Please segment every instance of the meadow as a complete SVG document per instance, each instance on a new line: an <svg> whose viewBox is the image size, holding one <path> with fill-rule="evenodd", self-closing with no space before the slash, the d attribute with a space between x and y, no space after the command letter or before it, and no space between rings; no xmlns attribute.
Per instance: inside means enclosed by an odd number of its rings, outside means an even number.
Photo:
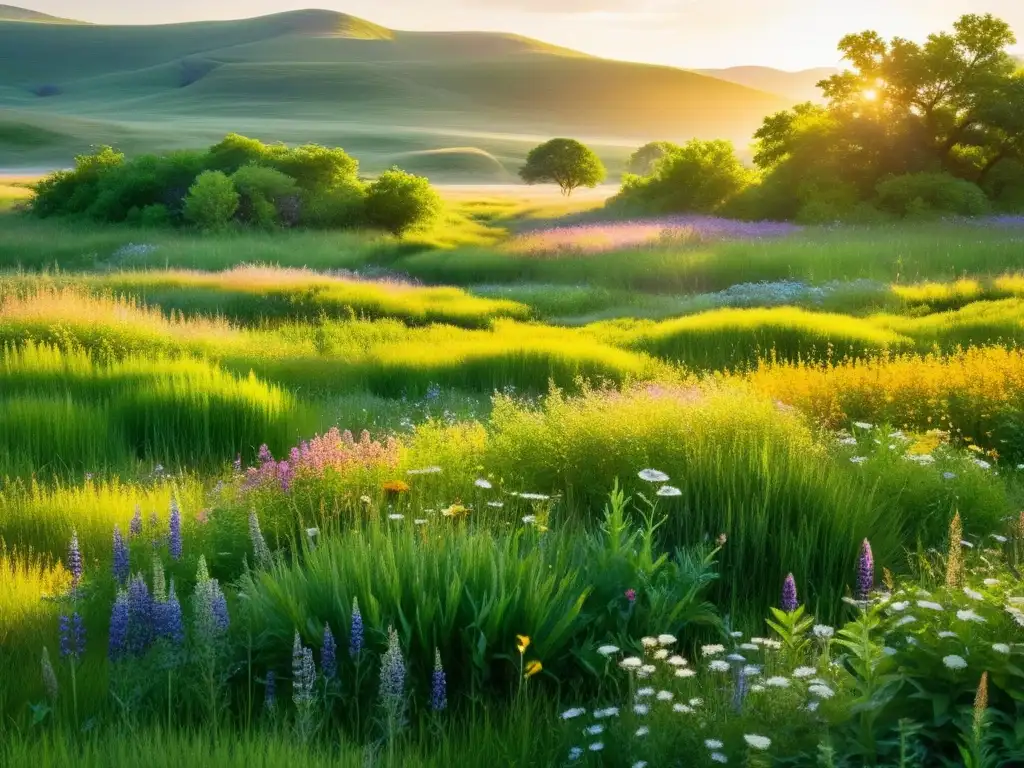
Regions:
<svg viewBox="0 0 1024 768"><path fill-rule="evenodd" d="M839 227L745 224L707 217L608 221L595 198L564 202L538 194L451 190L435 227L399 237L368 232L197 233L0 215L0 725L3 765L259 764L362 765L597 765L1004 766L1024 761L1021 700L1024 419L1024 274L1019 272L1024 226L1010 218Z"/></svg>

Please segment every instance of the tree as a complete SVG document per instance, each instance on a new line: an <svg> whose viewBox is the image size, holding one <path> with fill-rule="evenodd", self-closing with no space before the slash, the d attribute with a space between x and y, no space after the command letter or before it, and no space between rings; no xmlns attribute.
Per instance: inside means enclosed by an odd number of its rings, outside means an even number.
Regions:
<svg viewBox="0 0 1024 768"><path fill-rule="evenodd" d="M370 223L398 235L428 223L438 216L442 207L441 198L425 178L407 173L394 166L379 176L368 188L365 200L366 215Z"/></svg>
<svg viewBox="0 0 1024 768"><path fill-rule="evenodd" d="M184 209L185 219L204 230L216 230L225 227L239 207L239 194L230 178L225 173L218 171L205 171L199 175L186 196Z"/></svg>
<svg viewBox="0 0 1024 768"><path fill-rule="evenodd" d="M599 157L585 145L574 139L556 138L536 147L529 153L525 164L519 171L520 177L528 184L551 182L558 184L565 196L571 195L572 191L580 187L595 187L606 178L606 170Z"/></svg>
<svg viewBox="0 0 1024 768"><path fill-rule="evenodd" d="M680 149L679 145L666 141L657 141L647 143L635 151L627 161L626 172L640 176L648 176L653 173L658 163L666 156Z"/></svg>

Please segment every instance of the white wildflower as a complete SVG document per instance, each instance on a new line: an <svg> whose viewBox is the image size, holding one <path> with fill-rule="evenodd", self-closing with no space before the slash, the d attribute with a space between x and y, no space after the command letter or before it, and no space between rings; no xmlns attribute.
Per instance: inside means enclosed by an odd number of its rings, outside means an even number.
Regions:
<svg viewBox="0 0 1024 768"><path fill-rule="evenodd" d="M662 648L657 650L654 654L654 658L657 660L664 660L668 658L669 653L668 649Z"/></svg>
<svg viewBox="0 0 1024 768"><path fill-rule="evenodd" d="M676 669L675 676L679 678L688 678L693 677L697 674L694 670L687 667Z"/></svg>
<svg viewBox="0 0 1024 768"><path fill-rule="evenodd" d="M909 606L909 602L903 601L891 603L889 607L894 611L901 612L905 610Z"/></svg>
<svg viewBox="0 0 1024 768"><path fill-rule="evenodd" d="M596 752L603 750L604 746L603 742L596 742L589 745L588 749L591 751Z"/></svg>
<svg viewBox="0 0 1024 768"><path fill-rule="evenodd" d="M684 666L687 664L687 660L683 657L679 655L674 655L667 659L667 664L674 666Z"/></svg>
<svg viewBox="0 0 1024 768"><path fill-rule="evenodd" d="M762 692L766 690L765 686L761 684L755 684L750 687L750 691L753 693L758 693Z"/></svg>
<svg viewBox="0 0 1024 768"><path fill-rule="evenodd" d="M813 677L816 673L816 669L812 667L800 666L793 670L792 677L799 678L806 678Z"/></svg>
<svg viewBox="0 0 1024 768"><path fill-rule="evenodd" d="M717 763L724 764L728 763L728 759L726 755L720 752L713 752L710 756L711 760Z"/></svg>
<svg viewBox="0 0 1024 768"><path fill-rule="evenodd" d="M673 711L684 714L692 713L693 709L689 706L685 704L679 703L673 704Z"/></svg>
<svg viewBox="0 0 1024 768"><path fill-rule="evenodd" d="M808 688L808 692L812 695L822 699L829 699L834 696L834 692L829 686L818 684L816 685L812 685Z"/></svg>
<svg viewBox="0 0 1024 768"><path fill-rule="evenodd" d="M948 631L940 631L937 636L942 639L959 638L956 632Z"/></svg>
<svg viewBox="0 0 1024 768"><path fill-rule="evenodd" d="M834 628L830 626L821 624L815 624L812 631L815 636L820 639L827 639L833 637L835 632Z"/></svg>
<svg viewBox="0 0 1024 768"><path fill-rule="evenodd" d="M597 650L598 653L606 657L618 653L620 649L616 646L612 645L601 645Z"/></svg>
<svg viewBox="0 0 1024 768"><path fill-rule="evenodd" d="M645 469L638 473L638 475L641 479L651 483L665 483L670 479L668 475L656 469Z"/></svg>
<svg viewBox="0 0 1024 768"><path fill-rule="evenodd" d="M761 667L754 665L747 665L742 668L742 672L744 676L749 677L755 677L761 675Z"/></svg>
<svg viewBox="0 0 1024 768"><path fill-rule="evenodd" d="M943 611L944 609L942 605L933 601L923 600L918 600L916 604L918 607L938 611Z"/></svg>
<svg viewBox="0 0 1024 768"><path fill-rule="evenodd" d="M992 578L986 578L983 582L985 586L993 587L991 586L997 586L1001 583L998 579Z"/></svg>
<svg viewBox="0 0 1024 768"><path fill-rule="evenodd" d="M980 593L965 586L963 589L964 594L969 598L976 601L983 600L984 596Z"/></svg>
<svg viewBox="0 0 1024 768"><path fill-rule="evenodd" d="M642 737L648 735L649 731L649 726L641 726L636 729L634 736L638 737Z"/></svg>
<svg viewBox="0 0 1024 768"><path fill-rule="evenodd" d="M598 724L594 724L584 728L584 733L588 735L599 735L605 730L603 725Z"/></svg>
<svg viewBox="0 0 1024 768"><path fill-rule="evenodd" d="M476 487L487 490L492 489L492 484L487 480L483 478L479 478L473 483Z"/></svg>
<svg viewBox="0 0 1024 768"><path fill-rule="evenodd" d="M648 714L649 710L649 705L645 704L634 704L633 711L638 715L644 715Z"/></svg>
<svg viewBox="0 0 1024 768"><path fill-rule="evenodd" d="M725 647L719 644L702 645L701 651L704 656L713 656L719 654L724 653Z"/></svg>
<svg viewBox="0 0 1024 768"><path fill-rule="evenodd" d="M912 615L903 615L893 626L897 628L917 621L916 617Z"/></svg>
<svg viewBox="0 0 1024 768"><path fill-rule="evenodd" d="M759 750L766 750L771 746L771 742L770 738L764 736L753 734L745 734L744 739L751 748Z"/></svg>
<svg viewBox="0 0 1024 768"><path fill-rule="evenodd" d="M961 610L956 613L957 618L963 621L969 621L979 623L985 623L986 619L970 609L964 609L966 610Z"/></svg>
<svg viewBox="0 0 1024 768"><path fill-rule="evenodd" d="M676 487L668 485L664 485L657 490L656 495L660 497L677 497L682 496L682 491Z"/></svg>
<svg viewBox="0 0 1024 768"><path fill-rule="evenodd" d="M739 649L744 650L751 651L755 651L759 650L759 646L753 643L745 643L738 645Z"/></svg>
<svg viewBox="0 0 1024 768"><path fill-rule="evenodd" d="M713 739L708 739L704 742L706 747L710 750L718 750L723 748L724 746L723 742Z"/></svg>
<svg viewBox="0 0 1024 768"><path fill-rule="evenodd" d="M789 687L790 681L786 677L778 676L774 676L765 680L765 685L772 687L778 687L782 688Z"/></svg>
<svg viewBox="0 0 1024 768"><path fill-rule="evenodd" d="M645 698L653 695L655 691L653 687L644 687L637 690L635 694L637 698Z"/></svg>
<svg viewBox="0 0 1024 768"><path fill-rule="evenodd" d="M569 754L569 760L572 761L578 760L582 755L583 751L581 747L575 746L570 749Z"/></svg>
<svg viewBox="0 0 1024 768"><path fill-rule="evenodd" d="M673 693L666 690L662 690L657 693L656 699L659 701L669 701L673 699Z"/></svg>
<svg viewBox="0 0 1024 768"><path fill-rule="evenodd" d="M995 643L991 645L993 650L994 651L1001 654L1007 655L1011 653L1011 646L1007 644L1003 643Z"/></svg>
<svg viewBox="0 0 1024 768"><path fill-rule="evenodd" d="M648 677L656 672L656 666L648 664L642 666L638 671L638 677L644 678Z"/></svg>
<svg viewBox="0 0 1024 768"><path fill-rule="evenodd" d="M653 637L642 637L641 642L644 648L650 648L657 647L659 643L657 638Z"/></svg>
<svg viewBox="0 0 1024 768"><path fill-rule="evenodd" d="M729 662L722 660L714 660L709 663L708 668L710 671L717 672L728 672L731 668Z"/></svg>
<svg viewBox="0 0 1024 768"><path fill-rule="evenodd" d="M561 718L564 720L572 719L580 716L586 713L586 710L583 708L572 708L565 711L561 714Z"/></svg>
<svg viewBox="0 0 1024 768"><path fill-rule="evenodd" d="M657 641L659 645L664 646L674 645L677 641L676 637L670 634L661 634L657 636Z"/></svg>
<svg viewBox="0 0 1024 768"><path fill-rule="evenodd" d="M959 670L967 667L967 662L963 657L954 654L943 657L943 664L948 668L952 670Z"/></svg>

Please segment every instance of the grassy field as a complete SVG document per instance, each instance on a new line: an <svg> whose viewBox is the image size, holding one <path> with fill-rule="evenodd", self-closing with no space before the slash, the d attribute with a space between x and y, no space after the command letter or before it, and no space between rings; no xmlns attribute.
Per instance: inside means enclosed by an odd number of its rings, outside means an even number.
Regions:
<svg viewBox="0 0 1024 768"><path fill-rule="evenodd" d="M1024 562L1021 468L1024 457L1024 278L1018 273L1022 228L1007 220L859 228L797 228L715 221L600 222L601 192L569 203L541 191L446 189L447 213L432 231L397 238L368 233L198 234L33 220L10 211L0 214L0 724L3 765L161 765L159 761L329 765L667 765L681 753L696 765L842 765L872 749L878 766L958 759L978 717L998 736L982 740L1008 766L1024 758L1011 724L1021 716L1019 563ZM922 712L913 690L950 702L944 712ZM793 611L783 583L791 574L810 624ZM989 705L979 716L973 706L983 670Z"/></svg>

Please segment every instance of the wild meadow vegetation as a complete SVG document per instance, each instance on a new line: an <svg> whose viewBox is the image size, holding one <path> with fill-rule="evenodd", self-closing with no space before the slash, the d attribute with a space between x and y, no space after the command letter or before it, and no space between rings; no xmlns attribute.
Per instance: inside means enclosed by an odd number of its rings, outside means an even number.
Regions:
<svg viewBox="0 0 1024 768"><path fill-rule="evenodd" d="M1024 222L993 212L1007 199L952 175L917 187L908 210L880 217L895 195L890 168L848 159L842 167L867 168L850 216L811 217L806 207L840 199L821 186L781 220L724 218L725 209L663 195L691 190L675 173L703 165L697 145L640 150L619 196L611 202L443 192L402 171L364 180L341 150L265 144L233 135L208 150L127 157L106 147L30 187L21 179L0 191L0 250L0 765L17 766L251 765L512 766L1010 766L1024 764L1024 271ZM735 198L787 189L771 175L809 155L799 140L850 141L846 97L864 83L843 77L827 86L836 105L771 124L801 134L780 154L775 133L758 137L776 170L745 179ZM530 155L524 177L572 188L598 182L604 168L565 140ZM884 41L859 36L842 48L866 78L891 54ZM967 17L955 30L963 46L988 33L998 52L1007 42L996 20ZM568 148L589 175L578 184L563 176L557 151ZM964 212L941 208L950 184L980 205ZM971 89L1009 77L995 52ZM899 49L928 63L942 51ZM893 104L879 83L869 102Z"/></svg>

